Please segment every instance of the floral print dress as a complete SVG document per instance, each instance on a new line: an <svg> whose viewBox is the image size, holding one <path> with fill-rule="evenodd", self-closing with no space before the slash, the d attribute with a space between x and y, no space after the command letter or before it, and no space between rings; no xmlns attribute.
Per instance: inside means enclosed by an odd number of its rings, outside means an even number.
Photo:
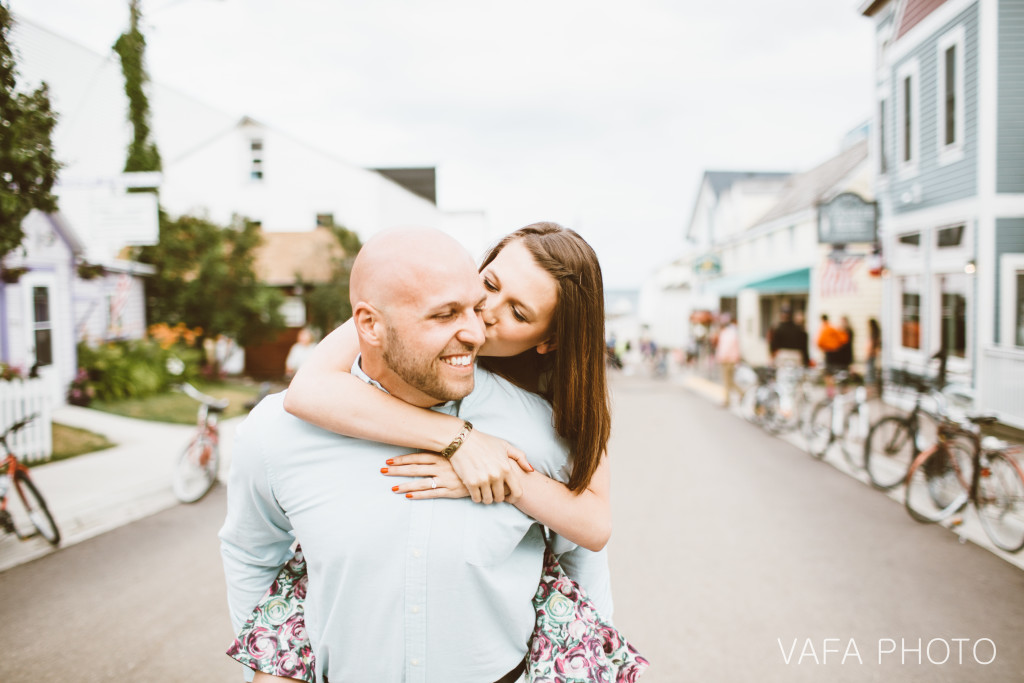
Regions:
<svg viewBox="0 0 1024 683"><path fill-rule="evenodd" d="M528 652L527 680L531 683L633 683L650 665L614 626L600 617L584 590L564 572L549 546L545 551L543 572L533 602L537 617ZM301 548L297 547L294 556L283 568L242 628L227 654L248 667L269 674L315 683L315 663L304 620L304 603L308 578ZM322 683L329 683L325 674Z"/></svg>

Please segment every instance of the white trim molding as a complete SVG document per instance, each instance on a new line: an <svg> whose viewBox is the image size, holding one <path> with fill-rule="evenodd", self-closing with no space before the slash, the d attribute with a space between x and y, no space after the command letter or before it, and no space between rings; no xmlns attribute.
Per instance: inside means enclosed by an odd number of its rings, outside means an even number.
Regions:
<svg viewBox="0 0 1024 683"><path fill-rule="evenodd" d="M1013 254L1003 254L1000 258L1000 291L1004 297L1000 300L999 314L1000 318L1000 345L1010 348L1016 347L1017 315L1016 305L1019 294L1017 290L1017 274L1024 271L1024 254L1017 253Z"/></svg>
<svg viewBox="0 0 1024 683"><path fill-rule="evenodd" d="M921 110L920 101L920 68L917 58L906 61L897 70L896 89L896 129L895 133L896 147L896 156L895 163L900 179L915 177L918 172L920 153ZM907 140L908 123L907 119L908 109L910 114L909 129L910 140ZM907 88L909 78L909 94Z"/></svg>
<svg viewBox="0 0 1024 683"><path fill-rule="evenodd" d="M938 149L938 162L941 167L963 159L965 128L964 120L965 104L964 71L965 31L964 26L960 24L939 38L937 44L936 111L937 115L936 138ZM953 88L954 108L953 115L954 119L953 142L946 145L946 84L947 76L946 53L950 48L954 48L954 79Z"/></svg>

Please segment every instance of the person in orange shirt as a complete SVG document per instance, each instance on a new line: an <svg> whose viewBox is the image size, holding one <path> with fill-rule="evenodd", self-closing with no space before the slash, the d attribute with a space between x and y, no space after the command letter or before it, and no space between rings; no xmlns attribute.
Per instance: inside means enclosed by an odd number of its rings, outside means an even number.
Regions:
<svg viewBox="0 0 1024 683"><path fill-rule="evenodd" d="M843 366L841 350L849 340L848 334L843 330L830 324L827 314L821 314L821 325L817 340L817 346L825 354L825 366L826 372L834 372L848 367Z"/></svg>

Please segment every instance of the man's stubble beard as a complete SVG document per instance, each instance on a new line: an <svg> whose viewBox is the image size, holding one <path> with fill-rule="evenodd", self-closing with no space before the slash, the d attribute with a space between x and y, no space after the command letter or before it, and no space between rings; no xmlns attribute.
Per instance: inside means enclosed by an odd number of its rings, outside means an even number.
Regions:
<svg viewBox="0 0 1024 683"><path fill-rule="evenodd" d="M434 363L441 363L436 356L421 359L418 354L406 346L399 335L389 325L386 335L386 343L383 353L383 359L387 367L406 383L417 390L439 401L449 401L462 399L473 390L472 378L466 386L450 386L439 377Z"/></svg>

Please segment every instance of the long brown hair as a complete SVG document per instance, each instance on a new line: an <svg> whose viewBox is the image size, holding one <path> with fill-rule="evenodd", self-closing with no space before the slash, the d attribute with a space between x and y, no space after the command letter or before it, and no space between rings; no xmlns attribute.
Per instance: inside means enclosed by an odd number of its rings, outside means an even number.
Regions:
<svg viewBox="0 0 1024 683"><path fill-rule="evenodd" d="M555 430L569 445L573 463L568 487L579 494L588 486L606 448L610 433L611 420L605 368L604 313L603 280L596 253L580 235L555 223L542 222L527 226L506 236L489 251L481 266L481 270L494 260L504 247L515 241L521 242L539 265L554 278L558 286L558 295L552 319L552 336L557 346L553 353L541 354L532 349L511 358L481 357L484 367L505 377L517 385L541 395L551 403Z"/></svg>

